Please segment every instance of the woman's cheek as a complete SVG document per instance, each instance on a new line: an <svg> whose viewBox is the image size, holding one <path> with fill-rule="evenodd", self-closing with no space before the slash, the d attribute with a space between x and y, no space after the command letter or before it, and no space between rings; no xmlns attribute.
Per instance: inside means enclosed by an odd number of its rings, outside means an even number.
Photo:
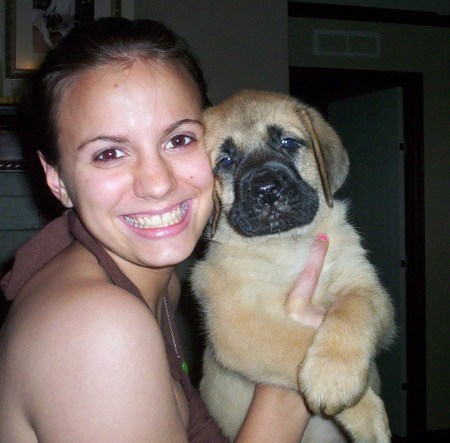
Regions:
<svg viewBox="0 0 450 443"><path fill-rule="evenodd" d="M197 182L199 187L212 190L214 183L214 178L209 158L205 151L199 157L198 161L193 163L191 167L190 173L190 177Z"/></svg>
<svg viewBox="0 0 450 443"><path fill-rule="evenodd" d="M91 200L99 200L102 202L113 201L123 194L126 188L126 177L116 174L111 175L107 174L101 174L92 173L84 178L85 192L89 195Z"/></svg>

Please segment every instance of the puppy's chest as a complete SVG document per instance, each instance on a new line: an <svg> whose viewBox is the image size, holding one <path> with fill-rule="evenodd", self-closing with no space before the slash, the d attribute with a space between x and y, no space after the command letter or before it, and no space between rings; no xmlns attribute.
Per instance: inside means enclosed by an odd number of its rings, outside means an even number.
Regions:
<svg viewBox="0 0 450 443"><path fill-rule="evenodd" d="M229 300L234 300L239 303L260 305L264 304L268 309L276 309L283 308L285 300L291 290L298 275L304 268L310 249L312 241L289 241L272 244L257 245L239 248L232 248L221 246L216 247L209 260L209 264L215 268L214 275L219 275L221 279L217 302L221 304L223 295ZM323 288L327 279L327 271L325 267L321 275L321 283L316 293L315 302L321 303ZM217 282L213 285L218 288Z"/></svg>

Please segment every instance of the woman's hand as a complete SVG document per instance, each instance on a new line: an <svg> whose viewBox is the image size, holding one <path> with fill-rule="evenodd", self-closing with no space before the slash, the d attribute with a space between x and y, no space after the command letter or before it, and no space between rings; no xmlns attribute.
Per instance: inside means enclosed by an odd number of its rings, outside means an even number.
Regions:
<svg viewBox="0 0 450 443"><path fill-rule="evenodd" d="M323 266L329 243L329 237L325 234L320 234L315 241L314 241L304 269L299 275L293 290L289 296L286 305L286 310L289 316L296 321L306 326L311 326L317 329L322 322L326 312L323 308L311 305L311 301L315 291Z"/></svg>

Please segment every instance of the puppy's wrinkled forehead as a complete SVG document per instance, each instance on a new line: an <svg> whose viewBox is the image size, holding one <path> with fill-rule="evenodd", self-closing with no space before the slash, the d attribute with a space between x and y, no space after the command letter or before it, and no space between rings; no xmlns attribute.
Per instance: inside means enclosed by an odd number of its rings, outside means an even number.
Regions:
<svg viewBox="0 0 450 443"><path fill-rule="evenodd" d="M275 93L267 93L244 91L219 105L207 111L205 115L205 123L206 127L205 144L210 153L219 148L225 143L231 143L246 151L260 148L262 143L274 142L282 137L309 138L309 135L299 116L299 105L297 101L286 96Z"/></svg>

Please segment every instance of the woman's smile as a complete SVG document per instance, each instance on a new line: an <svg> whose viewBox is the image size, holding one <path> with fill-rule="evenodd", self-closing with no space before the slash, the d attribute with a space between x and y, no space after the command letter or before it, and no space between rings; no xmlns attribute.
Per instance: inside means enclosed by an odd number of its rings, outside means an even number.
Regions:
<svg viewBox="0 0 450 443"><path fill-rule="evenodd" d="M164 228L173 225L178 224L184 219L186 215L188 210L188 206L186 202L184 202L176 208L172 210L161 214L149 215L130 215L124 216L125 221L132 226L136 228L144 230L151 229Z"/></svg>

